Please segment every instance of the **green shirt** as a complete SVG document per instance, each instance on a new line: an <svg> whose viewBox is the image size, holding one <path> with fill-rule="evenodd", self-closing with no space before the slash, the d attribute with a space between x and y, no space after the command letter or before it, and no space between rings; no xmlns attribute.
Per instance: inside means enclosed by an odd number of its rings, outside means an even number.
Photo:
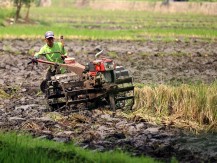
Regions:
<svg viewBox="0 0 217 163"><path fill-rule="evenodd" d="M61 55L63 55L67 56L67 54L61 42L54 42L53 47L49 47L47 44L42 47L39 52L34 55L34 57L39 58L41 56L45 56L48 61L58 63L63 63L63 61L61 57ZM61 68L61 72L64 73L65 71L65 69Z"/></svg>

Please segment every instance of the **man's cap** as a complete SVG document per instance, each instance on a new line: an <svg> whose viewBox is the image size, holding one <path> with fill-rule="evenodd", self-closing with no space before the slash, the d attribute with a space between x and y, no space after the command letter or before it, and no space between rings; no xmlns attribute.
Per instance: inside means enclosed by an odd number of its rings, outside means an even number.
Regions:
<svg viewBox="0 0 217 163"><path fill-rule="evenodd" d="M47 31L45 34L45 38L54 38L54 33L51 31Z"/></svg>

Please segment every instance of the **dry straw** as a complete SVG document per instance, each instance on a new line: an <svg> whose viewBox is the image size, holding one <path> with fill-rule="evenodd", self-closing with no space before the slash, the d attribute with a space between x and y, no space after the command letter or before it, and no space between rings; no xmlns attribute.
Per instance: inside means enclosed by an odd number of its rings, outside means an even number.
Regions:
<svg viewBox="0 0 217 163"><path fill-rule="evenodd" d="M203 129L214 131L216 130L217 118L217 84L215 83L209 85L204 84L196 85L181 85L177 87L164 85L160 85L155 87L146 86L142 89L136 88L135 91L135 102L134 109L138 116L144 117L144 114L151 116L159 117L163 120L168 121L167 123L171 123L173 120L173 124L183 125L184 127L191 128L195 130L205 130Z"/></svg>

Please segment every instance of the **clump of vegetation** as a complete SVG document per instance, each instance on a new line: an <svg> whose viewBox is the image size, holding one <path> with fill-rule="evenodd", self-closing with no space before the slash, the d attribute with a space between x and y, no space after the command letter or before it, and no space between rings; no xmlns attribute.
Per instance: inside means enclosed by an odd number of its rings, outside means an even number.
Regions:
<svg viewBox="0 0 217 163"><path fill-rule="evenodd" d="M201 130L216 132L217 130L216 125L217 127L217 84L216 82L210 85L201 83L196 85L188 85L184 84L179 86L172 86L160 85L152 87L148 86L144 86L143 88L135 88L135 103L134 108L136 111L132 114L147 118L147 115L155 117L155 120L168 124L173 124L177 125L181 127L187 128L197 132Z"/></svg>
<svg viewBox="0 0 217 163"><path fill-rule="evenodd" d="M10 95L6 93L3 89L0 89L0 98L9 98L10 96Z"/></svg>
<svg viewBox="0 0 217 163"><path fill-rule="evenodd" d="M59 162L120 162L124 163L137 162L141 162L145 163L152 162L157 162L150 158L139 157L131 157L123 152L117 151L100 153L82 149L83 148L76 147L71 143L66 144L62 143L59 143L51 141L38 139L34 139L28 135L23 135L12 133L4 133L0 132L0 162L44 162L48 163Z"/></svg>
<svg viewBox="0 0 217 163"><path fill-rule="evenodd" d="M4 88L0 86L0 98L8 99L13 97L17 95L16 92L17 94L17 92L20 88L17 86L6 87Z"/></svg>

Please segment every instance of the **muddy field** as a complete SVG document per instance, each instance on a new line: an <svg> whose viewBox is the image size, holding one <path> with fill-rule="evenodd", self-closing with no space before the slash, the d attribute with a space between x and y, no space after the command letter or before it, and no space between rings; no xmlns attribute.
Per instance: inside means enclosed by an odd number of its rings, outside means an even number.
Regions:
<svg viewBox="0 0 217 163"><path fill-rule="evenodd" d="M152 156L161 160L169 161L173 155L182 162L191 162L206 161L213 162L217 161L217 154L216 150L217 146L217 135L192 136L170 126L157 126L135 117L131 119L126 119L118 110L114 116L107 110L101 108L90 111L81 111L80 113L58 112L48 112L45 104L44 97L39 90L39 85L46 68L45 64L37 67L27 66L29 60L30 54L33 50L38 51L40 47L44 44L41 40L34 41L30 40L4 40L0 42L0 54L1 58L0 65L0 90L4 90L7 94L0 93L0 128L8 130L21 130L31 132L33 135L62 142L66 142L72 139L81 147L95 149L100 151L111 150L116 148L120 148L129 152L133 155L147 155ZM181 40L174 42L154 42L150 41L144 42L116 41L87 41L69 40L65 43L70 56L75 57L78 62L84 64L93 59L95 53L101 49L104 49L104 55L113 56L117 64L121 64L128 68L137 83L175 83L179 82L183 83L196 82L213 82L217 76L217 49L216 42L205 42L201 40L191 39L188 43ZM12 96L9 101L9 95Z"/></svg>
<svg viewBox="0 0 217 163"><path fill-rule="evenodd" d="M100 50L104 49L104 56L111 57L116 61L116 63L127 67L137 83L167 83L180 82L185 83L202 81L208 83L213 82L217 76L217 42L207 42L197 39L192 39L187 42L178 39L176 42L159 42L148 41L144 42L118 41L80 41L76 40L66 41L66 48L68 51L69 56L76 58L76 60L82 64L85 64L94 59L94 54ZM0 42L0 53L6 55L21 54L23 58L27 57L33 51L38 51L44 42L40 40L36 41L20 40L5 40ZM0 66L3 67L6 63L2 60Z"/></svg>

